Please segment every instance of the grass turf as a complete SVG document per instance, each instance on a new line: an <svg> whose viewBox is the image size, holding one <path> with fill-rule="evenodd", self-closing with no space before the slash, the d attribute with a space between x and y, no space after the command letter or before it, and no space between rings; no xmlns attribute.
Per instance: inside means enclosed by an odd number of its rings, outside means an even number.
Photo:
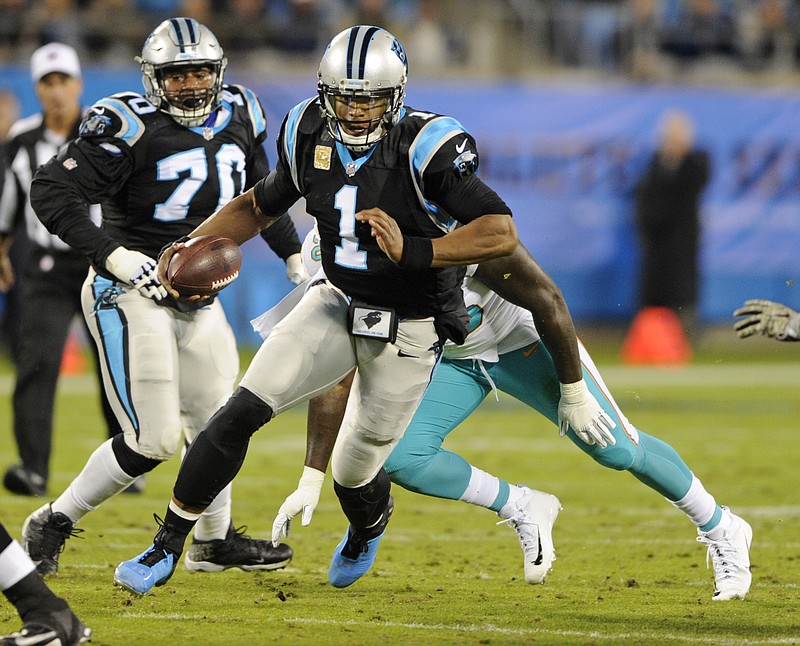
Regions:
<svg viewBox="0 0 800 646"><path fill-rule="evenodd" d="M558 559L544 586L525 586L517 536L488 511L460 503L426 498L394 488L396 510L372 572L350 588L338 591L326 583L327 566L346 525L328 479L311 526L293 528L294 561L285 570L269 573L188 573L181 565L170 583L139 599L111 586L114 565L148 547L154 530L153 512L163 514L178 466L176 459L150 473L143 496L119 495L82 521L83 534L66 542L59 577L48 582L94 630L94 644L418 644L800 644L800 540L797 466L800 456L796 435L800 406L797 390L797 344L701 345L694 365L683 368L634 368L615 365L614 339L600 333L588 342L619 404L634 424L673 445L717 499L743 515L753 525L753 587L746 601L711 602L712 578L693 527L675 508L629 475L600 468L538 415L507 398L489 399L448 440L447 445L487 471L559 495L564 507L554 531ZM267 537L278 506L297 483L304 453L304 408L279 416L254 437L245 465L234 485L234 520L252 535ZM49 499L34 499L0 493L1 519L17 538L25 515L62 491L103 438L93 378L75 377L61 379ZM0 367L0 468L15 460L10 428L10 373ZM20 622L10 603L0 603L0 635L16 629Z"/></svg>

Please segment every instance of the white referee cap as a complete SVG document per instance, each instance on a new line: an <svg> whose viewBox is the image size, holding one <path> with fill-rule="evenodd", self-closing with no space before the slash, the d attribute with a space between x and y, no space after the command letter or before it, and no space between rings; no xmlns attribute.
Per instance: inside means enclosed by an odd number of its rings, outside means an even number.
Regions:
<svg viewBox="0 0 800 646"><path fill-rule="evenodd" d="M49 73L58 72L77 78L82 77L78 55L72 47L61 43L49 43L36 50L31 57L31 74L33 82L36 83Z"/></svg>

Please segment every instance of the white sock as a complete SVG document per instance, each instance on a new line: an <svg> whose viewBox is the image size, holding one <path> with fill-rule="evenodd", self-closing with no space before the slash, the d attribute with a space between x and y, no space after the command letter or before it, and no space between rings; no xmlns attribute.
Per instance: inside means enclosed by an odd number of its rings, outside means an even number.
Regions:
<svg viewBox="0 0 800 646"><path fill-rule="evenodd" d="M35 566L18 541L12 539L12 542L0 554L0 590L4 591L17 583L26 576L35 570Z"/></svg>
<svg viewBox="0 0 800 646"><path fill-rule="evenodd" d="M204 541L220 539L224 539L231 524L231 509L232 485L230 482L217 496L211 504L200 516L194 530L194 538L199 541Z"/></svg>
<svg viewBox="0 0 800 646"><path fill-rule="evenodd" d="M510 518L518 512L517 501L521 499L524 496L525 492L521 487L509 484L509 495L508 500L498 513L498 516L504 519Z"/></svg>
<svg viewBox="0 0 800 646"><path fill-rule="evenodd" d="M89 458L80 474L74 479L68 487L52 504L52 511L64 513L75 525L88 513L94 510L103 502L126 488L134 481L135 477L129 475L120 467L112 448L112 440L108 439L95 450Z"/></svg>
<svg viewBox="0 0 800 646"><path fill-rule="evenodd" d="M471 474L469 483L465 492L461 496L460 500L479 506L489 508L495 501L499 492L500 486L500 482L498 478L471 465Z"/></svg>
<svg viewBox="0 0 800 646"><path fill-rule="evenodd" d="M677 501L670 501L675 507L684 512L697 527L703 526L711 520L717 508L717 504L714 498L705 489L699 479L692 475L692 482L688 491L684 497ZM723 513L723 520L725 516Z"/></svg>

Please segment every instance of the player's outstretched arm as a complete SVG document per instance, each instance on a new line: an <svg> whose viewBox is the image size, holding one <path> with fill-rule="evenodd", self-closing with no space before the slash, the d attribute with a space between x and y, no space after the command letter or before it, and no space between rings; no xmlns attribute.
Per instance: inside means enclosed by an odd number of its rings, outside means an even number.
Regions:
<svg viewBox="0 0 800 646"><path fill-rule="evenodd" d="M531 312L538 331L554 360L559 379L563 383L573 383L583 378L574 324L560 289L520 242L510 256L482 262L478 268L475 277L505 299Z"/></svg>
<svg viewBox="0 0 800 646"><path fill-rule="evenodd" d="M210 216L193 231L188 236L192 238L202 235L211 235L229 238L240 245L258 234L272 223L278 219L279 215L274 217L266 216L258 206L256 202L254 189L250 189L244 193L236 197Z"/></svg>
<svg viewBox="0 0 800 646"><path fill-rule="evenodd" d="M603 447L616 442L612 430L616 425L593 396L583 378L579 351L573 322L566 303L560 290L520 242L510 256L481 263L475 277L507 300L530 311L543 342L552 356L560 383L560 399L558 409L560 434L564 435L570 427L582 441L590 445L597 444Z"/></svg>
<svg viewBox="0 0 800 646"><path fill-rule="evenodd" d="M800 341L800 313L782 304L768 300L758 299L745 301L743 306L734 311L733 315L740 318L734 323L734 328L739 338L745 338L758 334L782 341Z"/></svg>

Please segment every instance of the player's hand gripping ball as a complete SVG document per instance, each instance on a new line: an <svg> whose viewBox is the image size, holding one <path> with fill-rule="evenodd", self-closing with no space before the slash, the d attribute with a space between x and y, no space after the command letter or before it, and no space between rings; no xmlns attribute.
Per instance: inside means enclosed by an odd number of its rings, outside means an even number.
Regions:
<svg viewBox="0 0 800 646"><path fill-rule="evenodd" d="M242 262L242 256L240 248L235 242L228 238L206 235L193 238L186 242L184 247L178 249L171 258L167 270L167 276L175 289L184 297L193 296L211 296L220 291L238 277Z"/></svg>

